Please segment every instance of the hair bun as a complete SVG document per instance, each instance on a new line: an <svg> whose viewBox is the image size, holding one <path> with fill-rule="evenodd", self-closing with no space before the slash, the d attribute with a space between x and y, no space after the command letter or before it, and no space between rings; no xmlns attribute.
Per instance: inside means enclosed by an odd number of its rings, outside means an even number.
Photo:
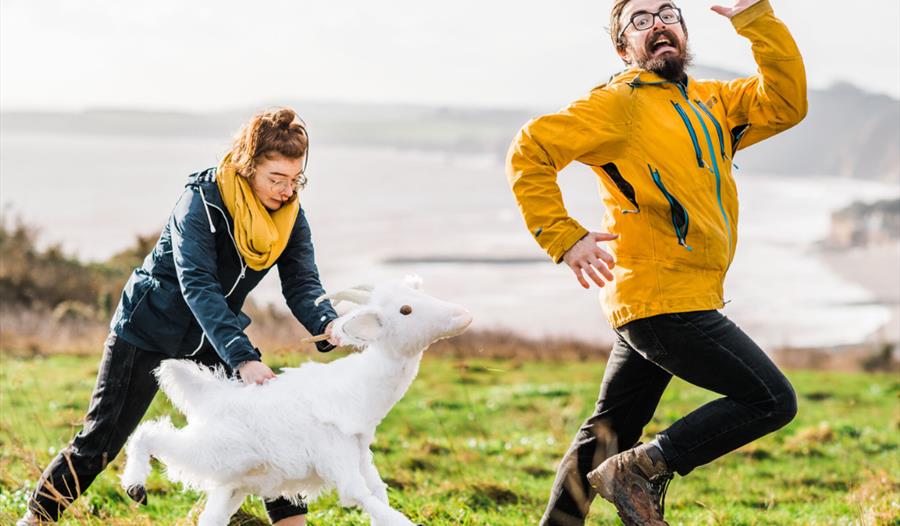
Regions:
<svg viewBox="0 0 900 526"><path fill-rule="evenodd" d="M290 129L291 125L296 119L296 114L291 108L282 108L276 112L273 116L275 126L285 130Z"/></svg>

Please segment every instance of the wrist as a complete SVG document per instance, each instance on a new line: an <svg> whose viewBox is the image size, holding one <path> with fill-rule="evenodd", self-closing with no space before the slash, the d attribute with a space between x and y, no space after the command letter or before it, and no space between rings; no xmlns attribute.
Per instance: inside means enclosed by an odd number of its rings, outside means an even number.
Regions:
<svg viewBox="0 0 900 526"><path fill-rule="evenodd" d="M555 263L559 263L563 261L565 254L569 252L577 243L590 233L588 230L573 220L569 220L576 226L572 230L561 236L555 244L556 248L552 249L550 253Z"/></svg>
<svg viewBox="0 0 900 526"><path fill-rule="evenodd" d="M241 362L233 369L236 371L240 372L241 369L246 365L252 363L257 363L261 361L257 359L252 359L250 360L246 360L242 362Z"/></svg>
<svg viewBox="0 0 900 526"><path fill-rule="evenodd" d="M748 25L763 15L769 13L774 12L769 0L760 0L731 17L731 21L735 28L739 30Z"/></svg>
<svg viewBox="0 0 900 526"><path fill-rule="evenodd" d="M339 317L335 314L333 315L330 313L326 313L321 316L319 324L316 331L311 334L315 335L320 334L324 334L329 324L335 321Z"/></svg>

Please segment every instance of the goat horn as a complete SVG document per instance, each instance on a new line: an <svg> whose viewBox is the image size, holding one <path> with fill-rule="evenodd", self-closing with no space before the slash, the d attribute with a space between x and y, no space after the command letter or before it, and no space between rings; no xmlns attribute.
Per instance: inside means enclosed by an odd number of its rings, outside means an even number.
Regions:
<svg viewBox="0 0 900 526"><path fill-rule="evenodd" d="M332 300L336 304L342 301L349 301L358 304L367 304L371 296L371 289L365 289L361 287L354 287L337 292L323 295L316 300L316 306L325 300Z"/></svg>

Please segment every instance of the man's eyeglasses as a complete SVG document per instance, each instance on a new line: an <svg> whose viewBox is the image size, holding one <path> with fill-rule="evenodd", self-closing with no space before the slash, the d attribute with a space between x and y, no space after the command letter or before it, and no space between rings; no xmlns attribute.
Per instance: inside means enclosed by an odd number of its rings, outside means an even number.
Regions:
<svg viewBox="0 0 900 526"><path fill-rule="evenodd" d="M645 31L650 29L654 24L654 20L657 16L664 24L669 25L675 24L681 22L682 17L680 8L674 7L665 7L656 13L642 12L632 16L628 24L625 25L618 36L620 38L623 36L629 25L633 25L637 31Z"/></svg>

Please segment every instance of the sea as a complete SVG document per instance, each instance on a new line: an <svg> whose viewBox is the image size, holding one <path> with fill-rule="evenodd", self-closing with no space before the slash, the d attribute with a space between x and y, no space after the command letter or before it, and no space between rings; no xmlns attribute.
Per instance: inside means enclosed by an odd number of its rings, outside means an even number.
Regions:
<svg viewBox="0 0 900 526"><path fill-rule="evenodd" d="M506 181L502 155L477 155L313 144L307 175L311 182L300 198L312 226L317 262L323 283L328 291L415 274L422 277L426 291L466 306L474 314L476 329L511 331L529 337L571 338L606 343L614 336L601 311L598 289L582 290L568 267L551 263L528 234ZM900 195L898 184L817 175L785 176L737 171L741 213L738 253L726 281L726 314L765 348L788 346L835 346L860 342L889 321L890 309L873 301L870 292L836 275L822 260L818 246L829 230L830 213L857 200L871 201ZM9 131L0 135L0 201L6 221L19 219L38 228L42 245L60 244L66 252L85 260L103 260L133 244L136 235L156 233L164 224L190 173L215 165L227 146L225 142L202 138L119 135L76 135ZM600 230L603 214L595 175L583 166L570 166L558 177L570 215L592 230ZM276 272L272 272L252 295L257 302L285 309Z"/></svg>

